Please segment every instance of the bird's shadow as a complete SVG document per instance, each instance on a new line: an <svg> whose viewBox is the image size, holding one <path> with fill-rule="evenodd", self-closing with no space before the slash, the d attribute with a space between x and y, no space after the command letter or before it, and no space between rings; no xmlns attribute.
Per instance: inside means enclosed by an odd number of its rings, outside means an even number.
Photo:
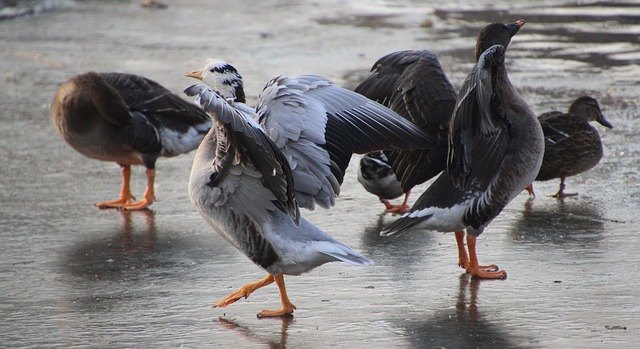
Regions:
<svg viewBox="0 0 640 349"><path fill-rule="evenodd" d="M235 319L231 319L224 317L219 317L217 322L223 329L232 331L252 343L267 344L269 348L287 349L288 331L289 327L294 321L294 316L284 316L286 317L264 319L260 321L281 321L280 335L275 338L269 338L265 335L260 335L255 331L252 330L247 326L242 325L235 321Z"/></svg>
<svg viewBox="0 0 640 349"><path fill-rule="evenodd" d="M377 265L387 265L404 269L418 264L425 263L423 259L418 257L425 254L425 250L432 248L437 248L435 234L441 234L433 231L416 230L407 232L398 236L380 236L380 231L386 226L399 217L381 213L375 221L364 229L361 242L361 252L375 261Z"/></svg>
<svg viewBox="0 0 640 349"><path fill-rule="evenodd" d="M91 232L91 240L83 241L71 246L70 250L66 254L63 266L69 274L94 280L119 280L129 271L142 270L158 266L162 262L153 257L159 254L157 230L155 219L155 212L151 210L132 211L120 210L113 210L114 213L120 215L122 222L119 228L114 232L112 225L107 227L108 231ZM134 221L134 217L142 219L143 225L142 229Z"/></svg>
<svg viewBox="0 0 640 349"><path fill-rule="evenodd" d="M505 331L501 331L499 326L490 322L481 312L482 302L478 292L483 281L473 278L467 274L461 274L459 278L459 287L455 307L437 312L427 320L403 320L401 325L406 333L411 333L410 340L412 347L423 348L518 348L517 341L509 337Z"/></svg>
<svg viewBox="0 0 640 349"><path fill-rule="evenodd" d="M533 243L554 245L571 244L587 245L600 242L604 238L602 233L608 220L604 216L604 211L598 204L588 200L563 199L547 200L540 202L531 198L525 202L525 208L513 223L510 233L512 240L523 243Z"/></svg>
<svg viewBox="0 0 640 349"><path fill-rule="evenodd" d="M202 240L156 223L156 213L150 210L134 211L106 210L87 225L80 220L78 229L85 231L80 240L73 243L62 253L57 265L61 270L60 281L67 285L66 301L75 306L91 312L107 312L118 311L130 301L142 297L157 297L168 291L160 287L148 287L160 280L171 282L181 278L195 266L200 265L199 261L206 261L216 254L218 246L206 240Z"/></svg>

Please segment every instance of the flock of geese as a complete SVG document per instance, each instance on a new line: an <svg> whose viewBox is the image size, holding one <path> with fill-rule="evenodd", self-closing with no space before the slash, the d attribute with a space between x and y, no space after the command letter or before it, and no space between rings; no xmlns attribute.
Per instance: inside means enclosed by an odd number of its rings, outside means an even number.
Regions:
<svg viewBox="0 0 640 349"><path fill-rule="evenodd" d="M268 273L264 279L246 285L213 305L225 307L274 281L280 290L281 309L260 311L259 317L290 316L296 308L287 295L284 276L303 274L327 262L340 261L355 265L371 265L371 260L338 241L301 216L300 208L333 207L353 153L363 154L357 179L386 206L386 211L403 215L381 231L381 235L396 235L412 230L455 232L460 266L475 278L506 279L506 272L495 265L479 265L475 240L514 197L526 189L533 195L532 181L560 178L561 182L556 198L565 196L565 178L593 168L603 155L599 134L588 122L596 121L611 129L596 100L587 96L577 98L567 113L553 112L537 117L509 80L505 63L506 47L525 22L520 20L509 24L493 23L484 28L477 38L475 64L458 92L453 88L433 51L396 51L377 60L370 76L353 91L338 87L321 75L277 76L266 84L254 108L247 106L242 77L232 65L222 61L210 62L203 68L185 74L202 82L184 90L196 103L187 102L152 80L132 74L90 72L72 77L58 88L51 106L52 121L60 136L73 148L89 158L119 163L122 171L122 186L118 199L97 203L99 208L145 209L154 202L155 160L197 150L190 175L188 191L195 208L220 235ZM146 166L147 188L139 202L130 191L130 165ZM411 207L406 204L412 187L436 178ZM404 195L404 204L394 206L387 201Z"/></svg>

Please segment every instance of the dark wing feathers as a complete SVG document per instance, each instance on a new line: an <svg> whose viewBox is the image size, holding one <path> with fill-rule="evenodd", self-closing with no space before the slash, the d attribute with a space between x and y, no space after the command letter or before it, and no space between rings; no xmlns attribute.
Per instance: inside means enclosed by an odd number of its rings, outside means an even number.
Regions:
<svg viewBox="0 0 640 349"><path fill-rule="evenodd" d="M556 144L571 137L572 136L568 133L561 130L571 130L572 132L577 132L582 129L584 131L591 131L590 127L584 127L578 119L562 112L555 111L541 114L538 118L543 130L546 144Z"/></svg>
<svg viewBox="0 0 640 349"><path fill-rule="evenodd" d="M434 132L447 128L456 98L456 92L443 70L436 54L431 51L425 50L416 51L412 50L405 50L391 53L379 59L374 65L372 69L373 74L354 90L390 108L422 128Z"/></svg>
<svg viewBox="0 0 640 349"><path fill-rule="evenodd" d="M355 91L381 103L417 125L424 131L436 139L438 146L433 148L386 152L402 185L405 192L414 186L430 179L445 169L448 144L448 130L450 118L456 102L456 92L446 75L435 53L427 50L405 50L391 53L379 59L372 68L373 74L359 85Z"/></svg>
<svg viewBox="0 0 640 349"><path fill-rule="evenodd" d="M396 148L403 149L428 148L432 149L437 146L435 138L415 132L407 134L407 130L411 130L414 126L404 119L389 119L390 113L379 105L372 102L363 100L364 104L358 107L328 114L327 129L327 143L325 147L330 154L331 159L338 164L343 174L353 153L366 153L372 151Z"/></svg>
<svg viewBox="0 0 640 349"><path fill-rule="evenodd" d="M467 188L470 184L470 178L474 180L473 184L484 190L492 181L504 159L506 146L509 140L509 124L501 101L494 90L494 79L504 68L504 64L494 64L504 53L504 46L496 45L486 51L480 58L477 64L469 74L460 91L460 96L451 120L448 165L448 174L457 188Z"/></svg>
<svg viewBox="0 0 640 349"><path fill-rule="evenodd" d="M119 92L122 98L132 112L138 111L148 117L152 123L157 126L160 123L167 128L173 129L179 132L185 132L189 127L201 124L209 120L209 117L199 108L195 105L186 101L154 81L138 75L121 73L101 73L100 76Z"/></svg>
<svg viewBox="0 0 640 349"><path fill-rule="evenodd" d="M139 112L130 112L130 120L124 131L131 136L131 145L133 148L141 153L146 167L152 169L155 167L155 162L162 149L162 143L157 129L155 125L151 124L149 119L143 114Z"/></svg>

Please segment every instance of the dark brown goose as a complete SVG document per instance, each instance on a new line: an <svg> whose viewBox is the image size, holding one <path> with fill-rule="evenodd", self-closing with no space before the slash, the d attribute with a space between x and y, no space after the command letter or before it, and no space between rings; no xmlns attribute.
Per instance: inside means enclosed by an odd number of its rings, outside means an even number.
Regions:
<svg viewBox="0 0 640 349"><path fill-rule="evenodd" d="M538 118L542 126L545 137L545 150L542 165L535 181L545 181L560 178L560 184L557 192L548 196L559 198L577 195L577 193L564 193L566 178L588 171L597 165L603 156L603 147L598 130L589 124L594 121L608 128L613 127L603 114L596 99L589 96L583 96L576 99L569 108L568 113L557 111L543 113ZM527 189L530 194L534 196L533 183Z"/></svg>
<svg viewBox="0 0 640 349"><path fill-rule="evenodd" d="M414 186L432 178L447 168L447 155L449 151L449 134L451 119L456 103L456 93L443 70L435 54L429 50L415 51L410 50L392 53L380 59L373 67L374 74L357 87L357 91L390 107L397 112L420 126L423 130L437 137L439 146L432 150L393 151L389 153L393 163L393 168L402 185L402 190L407 192ZM506 48L510 43L511 39L526 22L519 20L511 24L493 23L483 28L476 41L475 54L476 62L480 58L481 54L493 45L500 45ZM471 267L464 243L465 232L462 228L455 231L459 254L459 265L473 275L484 277ZM424 201L425 193L413 207ZM466 239L475 239L472 235ZM486 277L494 277L492 273Z"/></svg>
<svg viewBox="0 0 640 349"><path fill-rule="evenodd" d="M420 197L409 212L384 229L381 235L393 235L416 229L426 229L457 233L460 263L472 276L482 278L506 278L506 272L494 265L480 266L476 254L476 239L486 227L519 192L524 189L537 174L542 160L544 142L542 130L534 114L510 82L504 62L505 46L495 44L483 53L463 84L457 99L449 129L449 148L446 171L441 174ZM467 230L468 259L463 245L464 229Z"/></svg>
<svg viewBox="0 0 640 349"><path fill-rule="evenodd" d="M449 124L457 96L455 89L448 79L435 53L428 50L405 50L391 53L379 59L372 67L373 74L356 87L355 91L364 95L392 109L438 139L439 145L436 149L428 150L421 149L409 151L387 151L386 154L395 173L387 174L388 178L376 178L376 173L385 174L385 171L376 171L370 167L377 164L368 164L367 172L370 179L365 187L370 192L380 197L381 200L391 198L379 196L379 192L393 192L396 185L391 175L395 176L401 183L402 191L408 195L411 188L432 178L445 169L448 149L448 140ZM492 23L482 29L476 42L475 61L487 48L497 44L508 47L511 39L525 23L520 20L510 24ZM407 199L405 195L405 204L387 207L387 212L398 213L408 212Z"/></svg>
<svg viewBox="0 0 640 349"><path fill-rule="evenodd" d="M122 168L122 185L119 198L112 201L99 202L95 205L101 208L118 208L132 210L145 209L155 201L154 181L156 160L160 157L169 157L187 153L197 148L212 123L209 117L198 107L174 94L156 82L138 75L118 73L103 73L89 72L70 78L59 87L52 101L51 114L54 127L63 139L74 149L85 156L99 160L117 162ZM146 166L147 186L141 201L133 203L135 199L130 190L130 165L141 165Z"/></svg>

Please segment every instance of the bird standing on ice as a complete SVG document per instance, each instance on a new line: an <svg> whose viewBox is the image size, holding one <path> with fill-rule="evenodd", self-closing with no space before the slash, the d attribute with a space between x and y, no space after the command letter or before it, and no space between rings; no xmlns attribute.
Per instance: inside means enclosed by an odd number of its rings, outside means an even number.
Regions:
<svg viewBox="0 0 640 349"><path fill-rule="evenodd" d="M193 164L189 185L189 195L196 208L210 225L228 241L268 273L264 279L244 286L227 297L215 303L213 307L225 307L261 288L275 282L280 290L281 309L260 311L259 317L284 316L292 313L296 308L288 298L283 275L300 275L328 262L341 261L356 265L370 265L372 261L343 244L300 216L299 207L312 209L317 205L327 208L333 206L352 154L396 147L408 149L436 142L412 124L385 107L351 91L334 86L331 81L317 75L304 75L296 77L277 77L268 82L260 95L255 110L245 105L242 78L235 68L226 62L211 62L201 69L186 74L200 80L211 86L195 85L184 90L187 95L193 96L214 121L214 125L199 147Z"/></svg>
<svg viewBox="0 0 640 349"><path fill-rule="evenodd" d="M156 200L154 187L155 177L155 163L159 157L170 157L186 153L196 149L211 126L211 120L201 109L177 96L156 82L138 75L119 73L103 73L89 72L72 77L59 87L52 101L51 114L54 127L63 139L78 152L90 158L118 163L121 167L122 183L119 199L96 203L99 208L117 208L131 210L145 209ZM131 165L142 165L146 166L147 187L141 200L134 203L135 197L131 194L130 185Z"/></svg>

